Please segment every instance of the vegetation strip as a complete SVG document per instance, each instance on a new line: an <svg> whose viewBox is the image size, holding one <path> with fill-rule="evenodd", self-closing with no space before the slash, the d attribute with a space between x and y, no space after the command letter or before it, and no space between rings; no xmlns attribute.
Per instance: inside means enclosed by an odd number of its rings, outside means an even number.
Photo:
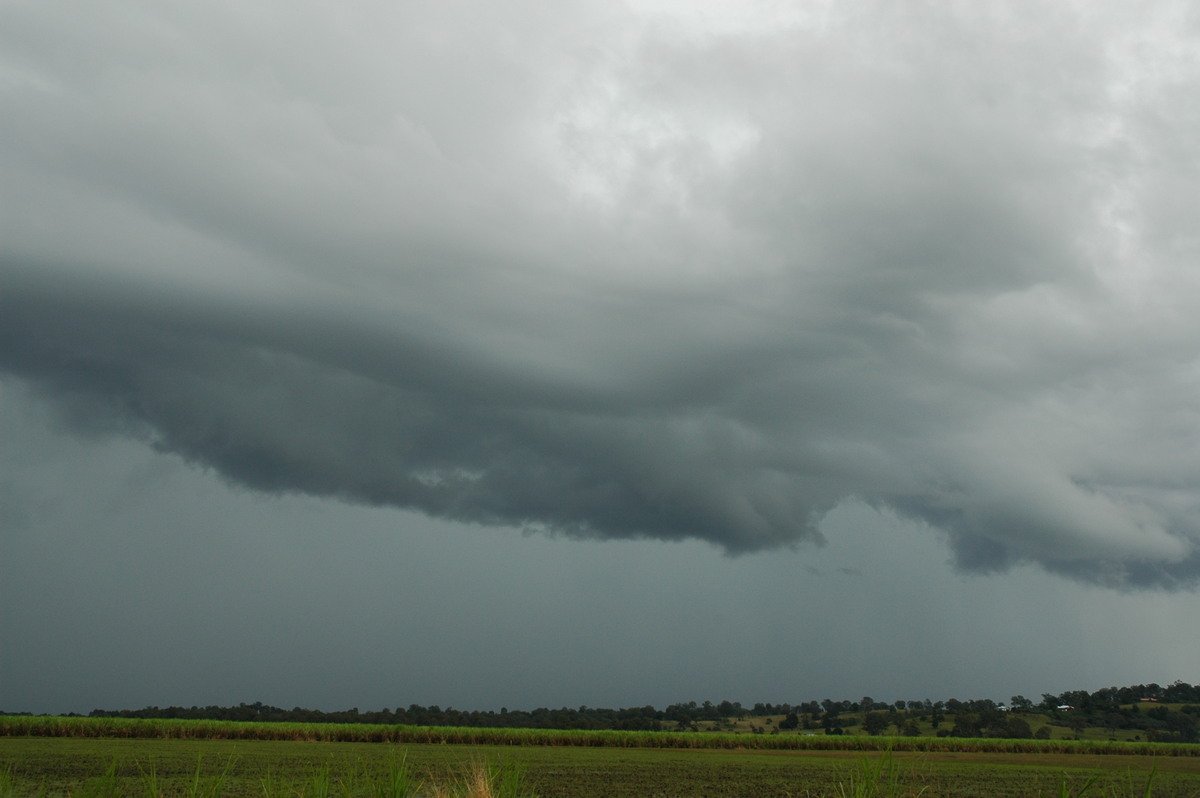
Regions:
<svg viewBox="0 0 1200 798"><path fill-rule="evenodd" d="M867 734L917 737L1077 739L1200 743L1200 687L1177 681L1165 687L1156 684L1042 695L1040 703L1019 695L1012 696L1008 705L988 699L932 701L928 699L884 702L865 696L857 701L827 699L796 704L757 703L748 708L734 701L674 703L661 710L650 705L617 709L599 707L469 710L415 705L361 712L358 708L329 712L298 707L286 709L257 702L226 706L148 706L140 709L92 710L88 717L260 722L363 724L395 726L702 732L751 732L761 734Z"/></svg>
<svg viewBox="0 0 1200 798"><path fill-rule="evenodd" d="M503 794L501 782L520 784L514 795L550 798L642 798L646 796L842 798L850 795L935 798L1022 798L1049 796L1193 798L1200 794L1200 758L1157 760L1142 757L826 751L683 750L521 746L387 745L231 740L27 737L0 739L0 776L7 775L8 792L0 777L0 796L68 795L74 798L204 795L214 798L408 795L412 798L471 795L486 798L484 782L492 783L493 797Z"/></svg>
<svg viewBox="0 0 1200 798"><path fill-rule="evenodd" d="M354 724L317 724L38 716L0 716L0 736L29 737L206 739L520 746L565 746L588 747L824 751L874 751L1125 755L1165 757L1200 757L1200 745L1192 744L1086 740L984 739L941 737L893 737L837 735L768 735L756 734L551 730Z"/></svg>

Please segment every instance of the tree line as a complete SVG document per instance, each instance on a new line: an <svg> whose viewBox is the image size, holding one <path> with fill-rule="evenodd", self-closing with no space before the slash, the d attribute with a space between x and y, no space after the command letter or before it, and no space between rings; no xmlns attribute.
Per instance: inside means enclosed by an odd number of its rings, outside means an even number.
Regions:
<svg viewBox="0 0 1200 798"><path fill-rule="evenodd" d="M932 727L938 735L960 737L1034 737L1023 715L1044 714L1055 724L1079 731L1089 727L1138 731L1149 740L1195 742L1200 738L1200 687L1178 681L1166 687L1154 684L1104 688L1093 692L1078 690L1058 694L1044 693L1038 703L1017 694L1007 705L988 699L932 701L928 699L884 702L865 696L857 701L814 700L795 704L757 703L750 707L732 701L672 704L661 710L651 706L616 709L587 707L531 710L465 711L449 707L412 705L374 711L346 710L330 712L301 708L283 709L258 702L230 707L147 707L135 710L92 710L90 717L193 719L271 722L399 724L403 725L603 730L698 730L749 718L782 718L778 723L768 720L771 732L791 731L838 734L854 728L869 734L920 734L920 723Z"/></svg>

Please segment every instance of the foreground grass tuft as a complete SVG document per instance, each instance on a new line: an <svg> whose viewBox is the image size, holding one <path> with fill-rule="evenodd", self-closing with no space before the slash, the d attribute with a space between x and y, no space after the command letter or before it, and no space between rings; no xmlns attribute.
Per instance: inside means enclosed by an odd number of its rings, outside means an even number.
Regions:
<svg viewBox="0 0 1200 798"><path fill-rule="evenodd" d="M1126 786L1124 794L1115 798L1152 798L1153 794L1153 785L1158 765L1154 765L1148 774L1143 789L1139 791L1134 784L1134 779L1132 771L1127 771L1126 776Z"/></svg>
<svg viewBox="0 0 1200 798"><path fill-rule="evenodd" d="M920 786L905 784L916 780L915 767L904 774L892 756L889 749L882 756L872 759L865 757L861 760L859 768L850 772L846 782L838 784L838 798L917 798L925 793L928 788L925 784Z"/></svg>
<svg viewBox="0 0 1200 798"><path fill-rule="evenodd" d="M410 798L418 793L420 789L420 782L407 765L407 753L397 756L393 756L387 766L387 770L373 778L364 766L360 771L362 779L367 786L367 794L373 798Z"/></svg>

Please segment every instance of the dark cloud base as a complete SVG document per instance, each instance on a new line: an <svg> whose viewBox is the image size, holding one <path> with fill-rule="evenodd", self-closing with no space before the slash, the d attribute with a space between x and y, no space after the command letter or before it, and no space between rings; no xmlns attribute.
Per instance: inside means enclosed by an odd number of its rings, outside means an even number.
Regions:
<svg viewBox="0 0 1200 798"><path fill-rule="evenodd" d="M0 299L0 368L33 383L67 423L83 434L126 434L220 474L233 483L267 493L301 493L353 502L406 508L457 521L525 527L583 537L705 539L736 553L823 539L818 526L823 514L846 499L860 498L946 530L960 568L992 572L1035 559L971 512L969 495L955 508L939 496L881 495L873 473L850 458L808 461L753 437L754 446L731 433L743 420L704 413L623 413L616 406L602 413L532 404L491 404L472 394L431 389L418 375L406 386L403 366L387 381L241 339L226 328L206 330L148 313L135 302L109 308L87 295L65 302L9 289ZM1192 587L1200 564L1195 553L1167 565L1135 557L1043 557L1042 565L1065 576L1120 587Z"/></svg>
<svg viewBox="0 0 1200 798"><path fill-rule="evenodd" d="M1200 514L1195 407L1200 310L1193 215L1197 176L1193 15L1173 4L1127 18L1117 10L1063 10L1033 27L1005 6L925 10L902 19L872 2L766 25L758 14L698 23L682 8L675 26L644 10L533 11L517 27L503 15L410 9L314 10L290 17L289 48L262 48L277 38L272 15L203 17L134 3L120 25L83 7L58 12L13 5L0 11L5 139L0 156L0 371L30 382L77 430L131 436L248 488L415 509L434 517L600 538L703 539L734 554L822 540L821 519L855 499L942 529L962 569L990 573L1024 562L1110 588L1194 588L1200 575Z"/></svg>

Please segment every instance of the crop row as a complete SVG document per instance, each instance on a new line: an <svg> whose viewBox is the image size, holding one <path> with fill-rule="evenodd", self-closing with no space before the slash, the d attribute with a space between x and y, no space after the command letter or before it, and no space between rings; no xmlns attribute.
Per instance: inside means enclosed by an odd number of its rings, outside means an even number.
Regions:
<svg viewBox="0 0 1200 798"><path fill-rule="evenodd" d="M720 733L479 728L360 724L290 723L37 716L0 716L0 736L263 740L331 742L375 742L379 743L646 748L844 751L882 751L1119 755L1200 756L1200 745L1119 741L877 737L839 735L767 735Z"/></svg>

